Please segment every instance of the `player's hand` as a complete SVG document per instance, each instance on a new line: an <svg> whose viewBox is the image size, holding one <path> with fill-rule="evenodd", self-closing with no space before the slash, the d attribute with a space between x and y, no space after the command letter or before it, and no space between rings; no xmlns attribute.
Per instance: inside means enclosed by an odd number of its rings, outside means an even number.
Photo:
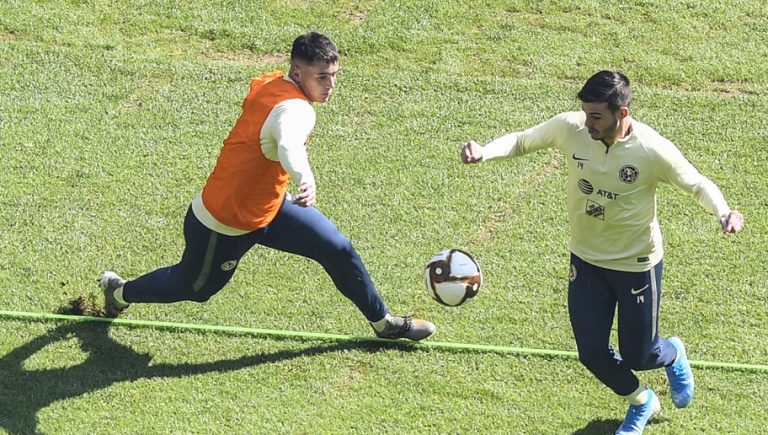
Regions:
<svg viewBox="0 0 768 435"><path fill-rule="evenodd" d="M471 140L464 144L461 153L461 158L462 162L468 164L481 162L483 157L481 147L476 141Z"/></svg>
<svg viewBox="0 0 768 435"><path fill-rule="evenodd" d="M303 183L300 187L300 193L294 198L293 203L303 207L308 207L313 206L316 202L316 187L314 183Z"/></svg>
<svg viewBox="0 0 768 435"><path fill-rule="evenodd" d="M744 218L742 214L736 210L732 210L728 216L728 218L722 223L723 233L727 234L739 232L742 228L744 224Z"/></svg>

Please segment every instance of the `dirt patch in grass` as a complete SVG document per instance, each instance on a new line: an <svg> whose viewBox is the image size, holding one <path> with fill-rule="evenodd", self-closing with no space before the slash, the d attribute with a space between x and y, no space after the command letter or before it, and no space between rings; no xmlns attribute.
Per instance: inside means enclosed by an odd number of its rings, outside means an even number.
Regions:
<svg viewBox="0 0 768 435"><path fill-rule="evenodd" d="M113 316L109 316L100 305L96 302L94 298L81 296L71 300L66 304L59 308L57 312L59 314L95 317L115 317Z"/></svg>

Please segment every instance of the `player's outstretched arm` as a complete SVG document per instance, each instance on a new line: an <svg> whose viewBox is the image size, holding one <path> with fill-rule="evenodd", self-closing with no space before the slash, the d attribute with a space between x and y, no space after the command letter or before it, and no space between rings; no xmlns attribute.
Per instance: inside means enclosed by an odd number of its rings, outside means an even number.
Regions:
<svg viewBox="0 0 768 435"><path fill-rule="evenodd" d="M744 218L742 214L736 210L732 210L729 214L727 218L722 223L723 233L728 234L739 232L743 228L744 222Z"/></svg>
<svg viewBox="0 0 768 435"><path fill-rule="evenodd" d="M464 144L461 153L461 159L463 163L471 164L472 163L478 163L482 161L483 157L481 146L474 140L471 140Z"/></svg>

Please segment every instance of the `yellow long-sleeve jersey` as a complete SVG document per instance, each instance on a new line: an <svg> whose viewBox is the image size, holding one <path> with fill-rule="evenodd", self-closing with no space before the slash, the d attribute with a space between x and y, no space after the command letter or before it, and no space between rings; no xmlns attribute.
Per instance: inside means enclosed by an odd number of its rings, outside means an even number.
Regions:
<svg viewBox="0 0 768 435"><path fill-rule="evenodd" d="M482 147L483 161L499 158L519 156L543 148L558 148L564 154L568 169L567 188L567 206L571 231L570 248L573 253L589 263L614 270L631 271L645 271L657 264L663 257L662 237L657 217L656 192L659 182L670 183L695 198L701 206L723 222L731 211L719 188L695 168L673 143L645 124L630 118L632 127L629 135L609 147L591 138L585 126L586 113L578 111L560 114L528 130L507 134Z"/></svg>

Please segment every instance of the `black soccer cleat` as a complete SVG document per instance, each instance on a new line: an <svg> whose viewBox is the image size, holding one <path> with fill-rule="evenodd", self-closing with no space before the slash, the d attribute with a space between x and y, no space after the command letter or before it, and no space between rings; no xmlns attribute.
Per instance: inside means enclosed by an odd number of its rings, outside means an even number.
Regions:
<svg viewBox="0 0 768 435"><path fill-rule="evenodd" d="M406 338L414 341L418 341L426 338L430 336L435 332L435 325L425 320L415 319L409 316L401 317L393 317L388 318L386 325L382 331L377 331L374 327L374 332L379 338L394 339Z"/></svg>

